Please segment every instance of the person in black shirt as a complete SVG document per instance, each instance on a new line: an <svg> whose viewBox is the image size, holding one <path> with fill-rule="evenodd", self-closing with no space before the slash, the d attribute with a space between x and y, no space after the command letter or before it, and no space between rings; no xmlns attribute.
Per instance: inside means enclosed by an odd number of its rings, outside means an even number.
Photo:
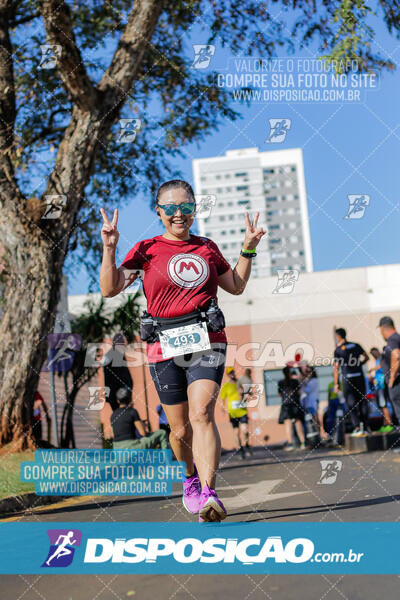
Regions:
<svg viewBox="0 0 400 600"><path fill-rule="evenodd" d="M362 421L364 431L369 431L368 422L368 403L366 397L366 385L362 365L368 361L368 355L362 347L357 343L347 341L345 329L339 328L335 330L337 342L337 346L334 353L334 389L335 393L339 394L339 369L342 382L343 393L345 400L347 412L347 416L351 419L353 430L352 435L360 435L364 432L359 427Z"/></svg>
<svg viewBox="0 0 400 600"><path fill-rule="evenodd" d="M104 371L104 385L110 389L107 399L114 411L118 407L118 403L116 397L116 391L122 387L127 388L132 392L133 386L133 380L125 358L126 337L121 333L114 334L112 348L106 354L101 364Z"/></svg>
<svg viewBox="0 0 400 600"><path fill-rule="evenodd" d="M168 442L167 433L160 429L152 433L146 435L145 429L138 412L132 407L130 391L128 388L120 388L117 392L116 397L119 403L119 407L111 414L111 423L114 435L113 449L148 449L155 448L158 444L161 449L168 449ZM138 438L136 430L143 437Z"/></svg>
<svg viewBox="0 0 400 600"><path fill-rule="evenodd" d="M380 319L379 324L380 330L383 337L386 341L386 345L383 350L381 362L382 368L389 393L389 397L399 424L400 422L400 336L395 329L393 320L390 316L385 316Z"/></svg>
<svg viewBox="0 0 400 600"><path fill-rule="evenodd" d="M278 392L282 399L282 404L278 422L285 425L288 444L285 449L288 450L293 450L292 435L292 420L294 419L297 434L301 444L301 449L305 449L305 443L304 430L302 425L303 415L303 410L300 404L300 391L301 385L298 380L292 377L290 367L286 366L283 370L284 379L278 382Z"/></svg>

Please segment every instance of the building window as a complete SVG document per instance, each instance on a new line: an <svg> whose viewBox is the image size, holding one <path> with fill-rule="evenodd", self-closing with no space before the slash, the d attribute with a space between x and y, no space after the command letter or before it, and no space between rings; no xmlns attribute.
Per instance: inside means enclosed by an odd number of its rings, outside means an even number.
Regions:
<svg viewBox="0 0 400 600"><path fill-rule="evenodd" d="M250 188L248 187L250 186L244 185L240 186L237 186L236 189L238 191L246 191Z"/></svg>
<svg viewBox="0 0 400 600"><path fill-rule="evenodd" d="M239 173L235 173L235 177L243 177L247 176L247 172L243 172Z"/></svg>
<svg viewBox="0 0 400 600"><path fill-rule="evenodd" d="M249 204L249 200L239 200L238 203L240 205L247 205Z"/></svg>
<svg viewBox="0 0 400 600"><path fill-rule="evenodd" d="M225 221L226 218L225 215L221 215L223 216L220 216L220 221Z"/></svg>
<svg viewBox="0 0 400 600"><path fill-rule="evenodd" d="M280 229L280 225L278 224L276 225L272 225L271 224L270 229L278 229L278 230Z"/></svg>
<svg viewBox="0 0 400 600"><path fill-rule="evenodd" d="M271 174L275 173L275 169L269 168L271 169L264 169L264 174Z"/></svg>
<svg viewBox="0 0 400 600"><path fill-rule="evenodd" d="M227 206L233 206L233 201L232 203L231 201L227 203Z"/></svg>
<svg viewBox="0 0 400 600"><path fill-rule="evenodd" d="M277 197L267 197L266 200L266 202L272 202L277 201Z"/></svg>

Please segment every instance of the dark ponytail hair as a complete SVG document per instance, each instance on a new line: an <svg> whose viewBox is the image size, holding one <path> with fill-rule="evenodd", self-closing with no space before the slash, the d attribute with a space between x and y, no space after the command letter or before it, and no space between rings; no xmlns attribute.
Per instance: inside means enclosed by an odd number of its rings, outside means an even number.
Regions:
<svg viewBox="0 0 400 600"><path fill-rule="evenodd" d="M178 179L174 179L163 183L159 188L157 192L156 199L156 205L159 201L160 197L162 193L169 190L181 188L185 190L191 200L195 201L194 193L191 185L187 182L183 180Z"/></svg>

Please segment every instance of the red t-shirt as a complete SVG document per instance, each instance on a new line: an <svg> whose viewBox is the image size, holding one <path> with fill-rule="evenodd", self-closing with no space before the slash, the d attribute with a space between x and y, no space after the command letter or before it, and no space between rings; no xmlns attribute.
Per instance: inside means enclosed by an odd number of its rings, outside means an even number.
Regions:
<svg viewBox="0 0 400 600"><path fill-rule="evenodd" d="M140 269L144 271L143 284L144 293L147 300L147 310L153 317L166 318L181 316L192 312L198 308L206 308L212 299L217 296L218 276L226 272L231 267L219 250L217 245L208 238L192 235L188 241L179 241L169 240L160 235L137 243L128 253L121 265L130 270ZM164 360L161 353L160 342L146 345L149 362L158 362ZM225 331L220 332L209 332L210 342L227 342Z"/></svg>

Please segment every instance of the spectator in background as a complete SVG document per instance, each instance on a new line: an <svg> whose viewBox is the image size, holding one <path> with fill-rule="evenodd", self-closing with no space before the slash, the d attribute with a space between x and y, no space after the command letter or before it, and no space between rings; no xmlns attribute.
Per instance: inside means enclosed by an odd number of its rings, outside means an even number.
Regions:
<svg viewBox="0 0 400 600"><path fill-rule="evenodd" d="M345 329L339 328L335 330L337 345L334 354L334 370L335 392L339 393L339 369L340 372L347 413L351 420L353 428L352 436L358 436L369 431L368 422L368 403L366 397L366 384L362 366L369 360L368 355L362 347L357 343L347 341ZM360 427L362 422L363 428Z"/></svg>
<svg viewBox="0 0 400 600"><path fill-rule="evenodd" d="M376 400L378 408L382 411L383 419L383 426L377 431L383 433L389 432L394 429L387 404L389 397L388 388L386 384L381 362L381 353L375 346L369 351L375 360L375 366L367 371L373 379L373 383L376 395Z"/></svg>
<svg viewBox="0 0 400 600"><path fill-rule="evenodd" d="M244 374L240 376L237 380L237 387L241 400L242 405L245 406L249 396L251 396L253 380L252 379L252 372L250 368L246 368Z"/></svg>
<svg viewBox="0 0 400 600"><path fill-rule="evenodd" d="M129 389L132 396L133 382L131 374L125 360L126 338L122 333L117 333L113 338L113 344L111 349L107 352L101 365L104 371L104 386L110 388L110 393L107 399L114 411L118 407L118 403L116 397L116 393L119 388L124 387Z"/></svg>
<svg viewBox="0 0 400 600"><path fill-rule="evenodd" d="M147 435L142 421L137 411L134 409L131 397L131 391L127 388L120 388L117 392L116 396L119 406L111 416L111 423L114 435L113 449L153 449L159 447L166 450L169 447L167 433L161 429Z"/></svg>
<svg viewBox="0 0 400 600"><path fill-rule="evenodd" d="M317 375L315 370L313 367L306 365L301 368L302 379L301 384L301 404L305 413L311 414L318 431L320 434L320 422L318 413L319 405L319 391Z"/></svg>
<svg viewBox="0 0 400 600"><path fill-rule="evenodd" d="M158 412L159 424L159 429L161 429L166 430L168 437L171 431L166 414L161 404L158 404L156 408L157 414Z"/></svg>
<svg viewBox="0 0 400 600"><path fill-rule="evenodd" d="M335 425L336 417L336 412L340 406L342 402L341 396L343 396L342 389L342 385L340 381L339 388L339 393L335 392L335 385L334 381L329 383L327 391L328 408L327 411L327 419L326 423L327 427L327 432L330 437L332 437Z"/></svg>
<svg viewBox="0 0 400 600"><path fill-rule="evenodd" d="M238 388L236 375L233 367L227 367L225 371L229 380L221 387L220 394L222 401L222 412L228 412L229 418L235 434L235 439L237 446L240 451L242 459L246 459L246 451L250 454L248 423L248 413L247 408L242 405L242 400ZM244 437L244 445L242 440Z"/></svg>
<svg viewBox="0 0 400 600"><path fill-rule="evenodd" d="M382 354L382 366L385 382L388 387L389 396L398 424L400 424L400 336L395 329L393 320L390 316L385 316L380 319L379 324L380 330L383 337L387 342Z"/></svg>
<svg viewBox="0 0 400 600"><path fill-rule="evenodd" d="M283 370L284 379L278 381L278 392L282 399L282 403L278 422L285 425L286 436L288 443L284 450L290 451L294 449L292 431L292 423L294 419L296 431L300 441L300 448L305 450L305 439L302 421L303 421L303 410L300 404L300 384L297 378L293 377L290 367L286 366Z"/></svg>
<svg viewBox="0 0 400 600"><path fill-rule="evenodd" d="M50 421L49 412L46 404L42 396L39 391L36 391L33 407L33 427L32 432L36 443L39 447L40 442L43 438L42 421L42 409L46 417L48 428L49 431L49 425Z"/></svg>

